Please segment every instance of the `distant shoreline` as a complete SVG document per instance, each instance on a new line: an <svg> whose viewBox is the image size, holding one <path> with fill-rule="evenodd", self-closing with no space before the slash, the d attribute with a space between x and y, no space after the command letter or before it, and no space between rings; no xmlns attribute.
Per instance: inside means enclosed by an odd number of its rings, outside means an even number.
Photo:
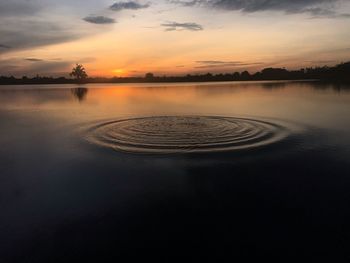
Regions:
<svg viewBox="0 0 350 263"><path fill-rule="evenodd" d="M197 83L237 83L242 82L240 83L267 82L325 82L324 80L316 79L287 79L283 80L243 80L245 81L239 80L221 80L215 81L217 80L209 81L159 81L151 82L153 81L125 82L86 82L82 83L74 82L75 81L70 82L58 83L59 82L51 83L16 83L6 84L0 83L0 87L3 86L11 86L22 85L26 86L37 85L77 85L100 84L174 84ZM329 82L337 82L335 81L326 81Z"/></svg>
<svg viewBox="0 0 350 263"><path fill-rule="evenodd" d="M213 80L183 81L166 81L168 80L160 81L126 81L112 82L100 81L102 82L94 81L78 82L74 81L66 82L26 82L4 83L0 83L0 87L3 86L12 86L21 85L25 86L38 85L76 85L99 84L173 84L196 83L237 83L242 82L240 83L259 82L309 82L332 83L336 83L345 84L350 83L350 80L346 80L342 79L338 80L334 79L267 79L269 80L263 79L258 80Z"/></svg>
<svg viewBox="0 0 350 263"><path fill-rule="evenodd" d="M98 77L93 77L87 78L82 81L78 81L71 78L60 77L56 78L52 77L44 77L37 75L36 77L30 78L24 76L21 78L16 78L12 76L0 76L0 85L14 85L65 84L91 84L95 83L104 84L147 83L183 83L187 82L191 83L202 82L221 82L228 81L232 82L239 81L298 81L316 80L330 82L350 82L350 62L349 62L330 67L326 66L322 67L310 68L295 70L288 70L284 68L266 68L259 72L251 74L247 71L221 74L214 74L210 73L198 75L194 75L188 74L184 76L156 76L152 73L148 73L143 77L114 77L110 78Z"/></svg>

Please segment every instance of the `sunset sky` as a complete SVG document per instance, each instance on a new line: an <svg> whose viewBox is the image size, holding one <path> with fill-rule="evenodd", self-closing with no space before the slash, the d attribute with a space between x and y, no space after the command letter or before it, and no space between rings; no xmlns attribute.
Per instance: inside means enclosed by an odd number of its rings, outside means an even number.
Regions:
<svg viewBox="0 0 350 263"><path fill-rule="evenodd" d="M333 65L350 59L350 1L346 0L196 0L192 1L168 0L146 1L78 0L0 0L0 75L30 76L37 75L67 76L74 63L83 63L90 76L140 76L148 72L159 74L175 75L191 73L249 71L254 72L266 67L280 67L295 68L319 65Z"/></svg>

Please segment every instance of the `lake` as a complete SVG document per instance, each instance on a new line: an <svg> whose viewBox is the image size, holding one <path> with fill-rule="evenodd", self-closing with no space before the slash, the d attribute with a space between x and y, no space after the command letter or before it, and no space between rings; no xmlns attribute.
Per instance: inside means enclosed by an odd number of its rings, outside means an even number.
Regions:
<svg viewBox="0 0 350 263"><path fill-rule="evenodd" d="M232 261L245 262L266 260L280 262L350 262L350 85L329 84L310 81L288 82L245 82L154 84L96 84L80 85L0 86L0 262L114 262L152 259L164 262L185 260L219 262Z"/></svg>

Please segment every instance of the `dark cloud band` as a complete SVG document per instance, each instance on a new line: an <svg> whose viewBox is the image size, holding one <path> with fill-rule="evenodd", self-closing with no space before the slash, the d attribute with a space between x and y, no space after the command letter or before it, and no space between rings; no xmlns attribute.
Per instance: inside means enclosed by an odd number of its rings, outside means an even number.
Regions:
<svg viewBox="0 0 350 263"><path fill-rule="evenodd" d="M82 19L84 20L84 21L95 24L111 24L116 23L115 19L103 16L96 16L90 15L92 16L88 16Z"/></svg>
<svg viewBox="0 0 350 263"><path fill-rule="evenodd" d="M249 63L250 62L236 61L228 61L210 60L205 60L201 61L196 61L197 64L200 64L194 68L218 68L233 67L252 66L262 65L264 63L259 62Z"/></svg>
<svg viewBox="0 0 350 263"><path fill-rule="evenodd" d="M32 62L39 62L44 61L42 59L32 58L27 58L24 60Z"/></svg>
<svg viewBox="0 0 350 263"><path fill-rule="evenodd" d="M129 2L117 2L110 6L110 9L114 11L131 10L135 10L148 8L150 5L149 3L145 4L141 4L137 2L131 1L127 1Z"/></svg>
<svg viewBox="0 0 350 263"><path fill-rule="evenodd" d="M4 20L0 25L1 45L0 52L6 52L16 50L48 45L52 44L61 43L81 38L87 32L80 31L76 31L63 24L56 23L53 21L46 21L28 17L22 20L19 20L14 17L14 18Z"/></svg>
<svg viewBox="0 0 350 263"><path fill-rule="evenodd" d="M195 31L199 31L203 30L203 27L200 25L196 23L186 23L170 22L166 22L168 23L164 23L160 25L165 28L166 31L171 31L184 30Z"/></svg>
<svg viewBox="0 0 350 263"><path fill-rule="evenodd" d="M341 4L343 0L188 0L190 1L182 0L169 0L169 2L177 4L184 6L205 6L218 9L240 11L248 13L258 12L263 11L282 11L288 13L307 13L313 16L320 17L346 17L350 16L349 14L337 13L334 8L337 4Z"/></svg>
<svg viewBox="0 0 350 263"><path fill-rule="evenodd" d="M11 47L7 45L1 44L0 45L0 49L10 49Z"/></svg>

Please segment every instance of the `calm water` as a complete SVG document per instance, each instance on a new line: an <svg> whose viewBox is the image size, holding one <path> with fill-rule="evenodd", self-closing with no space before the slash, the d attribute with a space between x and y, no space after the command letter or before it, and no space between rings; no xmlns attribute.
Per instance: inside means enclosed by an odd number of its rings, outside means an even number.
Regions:
<svg viewBox="0 0 350 263"><path fill-rule="evenodd" d="M0 262L83 262L90 260L105 262L127 259L174 261L184 260L222 262L236 260L243 262L267 260L279 262L350 262L350 85L334 85L311 82L247 82L241 83L86 85L81 87L66 85L38 86L0 86Z"/></svg>

